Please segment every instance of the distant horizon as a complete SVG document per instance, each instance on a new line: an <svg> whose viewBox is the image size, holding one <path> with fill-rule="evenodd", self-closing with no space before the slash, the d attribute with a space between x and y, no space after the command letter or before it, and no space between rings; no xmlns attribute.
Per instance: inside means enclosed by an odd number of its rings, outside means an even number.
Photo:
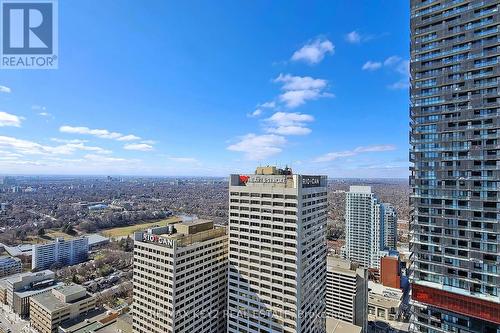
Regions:
<svg viewBox="0 0 500 333"><path fill-rule="evenodd" d="M98 174L0 174L0 177L40 177L55 178L59 177L63 178L67 177L82 178L88 178L92 177L103 178L111 177L136 178L205 178L222 179L226 178L230 176L230 174L225 176L207 176L185 175L138 175ZM330 179L336 180L334 179L342 180L344 179L361 180L408 180L408 178L400 177L378 177L380 178L372 177L368 178L362 177L332 177L325 175ZM302 173L295 173L293 174L308 175L320 175L322 174ZM250 173L241 173L244 174L252 174Z"/></svg>

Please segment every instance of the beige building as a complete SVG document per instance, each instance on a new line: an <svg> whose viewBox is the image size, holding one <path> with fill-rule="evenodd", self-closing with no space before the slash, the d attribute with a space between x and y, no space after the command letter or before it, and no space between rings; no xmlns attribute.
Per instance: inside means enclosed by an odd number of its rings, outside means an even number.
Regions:
<svg viewBox="0 0 500 333"><path fill-rule="evenodd" d="M67 320L76 318L89 312L95 309L96 303L96 298L87 293L86 289L80 285L72 284L59 286L53 289L49 292L32 297L30 303L30 319L31 327L41 333L53 333L58 332L59 324Z"/></svg>
<svg viewBox="0 0 500 333"><path fill-rule="evenodd" d="M30 298L37 295L49 292L52 289L62 284L55 282L55 273L49 270L45 270L35 273L29 272L12 275L0 280L0 302L9 306L12 310L15 313L22 317L28 317L30 310Z"/></svg>
<svg viewBox="0 0 500 333"><path fill-rule="evenodd" d="M402 321L402 316L403 310L408 301L408 295L401 290L396 288L387 287L369 280L368 286L369 290L368 299L368 319L370 322L370 330L379 333L384 333L407 332L408 330L409 324Z"/></svg>
<svg viewBox="0 0 500 333"><path fill-rule="evenodd" d="M229 188L230 194L228 299L228 333L278 333L321 333L325 332L325 322L322 317L325 310L326 276L326 236L327 180L326 176L310 176L293 174L290 168L264 167L249 175L237 174L231 175Z"/></svg>
<svg viewBox="0 0 500 333"><path fill-rule="evenodd" d="M362 327L357 326L335 318L327 317L326 320L326 333L362 333Z"/></svg>
<svg viewBox="0 0 500 333"><path fill-rule="evenodd" d="M227 292L227 242L226 227L215 227L212 221L202 220L194 220L187 222L176 221L165 227L153 228L134 234L134 276L133 281L134 289L132 314L134 333L220 333L225 332L226 326L225 316Z"/></svg>
<svg viewBox="0 0 500 333"><path fill-rule="evenodd" d="M326 310L327 316L362 327L364 331L366 330L367 320L368 276L367 269L358 266L359 265L343 259L329 256L327 260Z"/></svg>

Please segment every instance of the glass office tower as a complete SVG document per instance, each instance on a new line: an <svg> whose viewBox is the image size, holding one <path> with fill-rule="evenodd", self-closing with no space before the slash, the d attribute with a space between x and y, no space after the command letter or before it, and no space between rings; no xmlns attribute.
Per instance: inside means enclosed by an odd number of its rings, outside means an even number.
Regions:
<svg viewBox="0 0 500 333"><path fill-rule="evenodd" d="M412 195L411 244L413 262L411 275L412 289L412 316L411 331L416 332L500 332L499 263L499 209L500 156L499 147L499 75L500 37L499 0L411 0L411 102L410 113L411 119L410 150Z"/></svg>

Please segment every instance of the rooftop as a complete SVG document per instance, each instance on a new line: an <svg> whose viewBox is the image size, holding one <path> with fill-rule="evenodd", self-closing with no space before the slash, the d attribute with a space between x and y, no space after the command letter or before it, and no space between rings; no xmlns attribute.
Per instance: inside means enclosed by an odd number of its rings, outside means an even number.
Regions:
<svg viewBox="0 0 500 333"><path fill-rule="evenodd" d="M90 296L82 286L74 284L67 285L61 284L54 288L53 287L51 292L40 294L33 297L32 300L36 302L50 312L54 312L55 311L66 307L74 303L83 299L89 298ZM63 297L59 298L57 294L61 294ZM72 296L77 296L77 298L72 298Z"/></svg>
<svg viewBox="0 0 500 333"><path fill-rule="evenodd" d="M326 333L361 333L362 329L363 328L334 318L328 317L326 319Z"/></svg>
<svg viewBox="0 0 500 333"><path fill-rule="evenodd" d="M354 193L370 194L372 193L372 189L371 186L350 186L349 191L349 192Z"/></svg>

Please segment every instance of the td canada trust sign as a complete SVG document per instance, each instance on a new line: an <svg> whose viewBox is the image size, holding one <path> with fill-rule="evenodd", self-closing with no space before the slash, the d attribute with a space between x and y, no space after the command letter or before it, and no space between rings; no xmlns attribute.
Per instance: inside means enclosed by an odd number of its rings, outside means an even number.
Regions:
<svg viewBox="0 0 500 333"><path fill-rule="evenodd" d="M161 245L163 245L170 248L175 248L176 243L175 240L166 238L160 237L157 235L147 233L143 233L143 240L144 242L155 243Z"/></svg>

